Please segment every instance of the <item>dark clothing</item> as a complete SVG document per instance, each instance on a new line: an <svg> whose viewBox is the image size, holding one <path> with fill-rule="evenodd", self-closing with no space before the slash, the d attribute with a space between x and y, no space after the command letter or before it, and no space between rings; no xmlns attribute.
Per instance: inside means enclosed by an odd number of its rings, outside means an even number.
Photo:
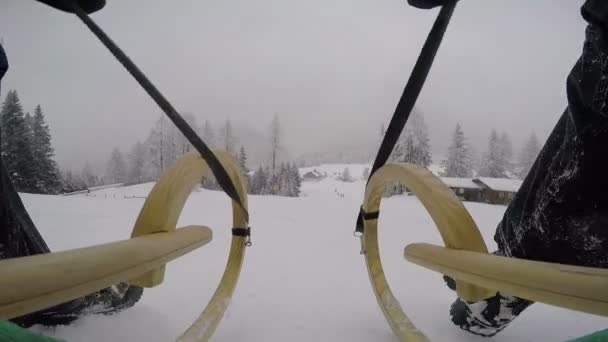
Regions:
<svg viewBox="0 0 608 342"><path fill-rule="evenodd" d="M8 61L4 50L2 45L0 43L0 82L8 69Z"/></svg>
<svg viewBox="0 0 608 342"><path fill-rule="evenodd" d="M442 6L447 3L456 1L458 0L408 0L408 3L412 6L423 9L429 9L434 8L440 6Z"/></svg>
<svg viewBox="0 0 608 342"><path fill-rule="evenodd" d="M608 49L600 31L597 27L589 26L583 54L570 74L567 81L568 107L557 124L518 193L506 211L503 219L498 226L495 238L500 250L507 256L536 260L596 267L608 267L608 199L605 194L608 189L608 179L603 165L608 165L608 103Z"/></svg>
<svg viewBox="0 0 608 342"><path fill-rule="evenodd" d="M608 165L608 89L608 0L588 0L583 7L583 15L589 22L582 54L569 75L567 83L568 107L558 122L514 199L507 209L503 219L498 226L495 238L500 250L507 256L536 260L595 267L608 267L608 200L607 196L608 184L604 165Z"/></svg>
<svg viewBox="0 0 608 342"><path fill-rule="evenodd" d="M106 0L71 0L76 2L83 11L89 14L97 11L102 9L106 5ZM72 7L67 4L65 0L36 0L38 1L62 11L68 12L72 12Z"/></svg>
<svg viewBox="0 0 608 342"><path fill-rule="evenodd" d="M557 263L608 268L608 196L608 181L604 166L608 164L608 52L608 0L587 0L580 11L588 24L582 54L567 78L567 92L568 106L553 130L516 196L507 209L494 237L498 245L497 255ZM451 309L452 320L464 329L479 334L489 336L501 330L532 302L522 299L499 295L480 303L470 304L458 299Z"/></svg>

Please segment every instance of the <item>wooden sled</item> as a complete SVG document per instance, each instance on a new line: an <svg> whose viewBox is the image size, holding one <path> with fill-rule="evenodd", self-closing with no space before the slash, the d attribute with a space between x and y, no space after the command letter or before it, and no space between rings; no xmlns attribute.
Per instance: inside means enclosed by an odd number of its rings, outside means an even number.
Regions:
<svg viewBox="0 0 608 342"><path fill-rule="evenodd" d="M415 194L431 216L443 239L445 247L419 243L407 245L404 252L406 259L419 265L456 279L458 295L468 301L475 301L493 296L499 291L534 301L599 315L608 316L608 269L603 269L565 265L502 257L490 255L480 233L471 216L455 194L437 177L428 171L410 164L387 164L374 173L367 185L362 210L367 213L378 212L386 184L397 182L405 186ZM415 327L393 295L386 279L379 255L377 219L367 219L364 223L362 246L371 283L380 307L393 331L401 341L428 341L427 337Z"/></svg>
<svg viewBox="0 0 608 342"><path fill-rule="evenodd" d="M177 222L187 199L192 190L209 172L209 168L197 152L186 155L175 163L160 179L151 191L134 226L131 239L84 248L5 260L0 263L0 319L8 319L43 309L78 298L120 282L146 287L153 287L161 284L164 279L165 264L170 261L210 242L212 238L211 229L201 226L192 226L176 229ZM212 335L223 316L238 281L248 236L233 236L226 270L214 295L203 312L178 340L205 341ZM245 215L247 200L245 186L237 163L229 153L222 151L213 151L229 174L244 204L245 209L233 202L233 227L248 229Z"/></svg>

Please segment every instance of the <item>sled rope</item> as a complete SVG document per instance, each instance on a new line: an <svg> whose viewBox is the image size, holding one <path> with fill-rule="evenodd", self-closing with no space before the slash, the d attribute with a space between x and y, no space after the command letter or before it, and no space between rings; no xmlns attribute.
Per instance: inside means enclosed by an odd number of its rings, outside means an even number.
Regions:
<svg viewBox="0 0 608 342"><path fill-rule="evenodd" d="M235 187L227 173L217 158L206 144L176 110L172 105L137 66L131 60L87 14L79 5L75 0L63 0L90 30L126 69L157 104L206 161L220 186L226 194L240 205L242 209L245 209L242 198L238 194ZM249 221L248 213L246 211L246 220Z"/></svg>
<svg viewBox="0 0 608 342"><path fill-rule="evenodd" d="M406 85L384 136L372 168L368 180L373 176L375 172L385 164L389 158L403 130L412 111L432 66L433 62L451 18L457 2L458 1L454 0L441 8L422 48L419 56ZM357 236L362 236L364 228L363 218L360 214L357 219L355 234Z"/></svg>

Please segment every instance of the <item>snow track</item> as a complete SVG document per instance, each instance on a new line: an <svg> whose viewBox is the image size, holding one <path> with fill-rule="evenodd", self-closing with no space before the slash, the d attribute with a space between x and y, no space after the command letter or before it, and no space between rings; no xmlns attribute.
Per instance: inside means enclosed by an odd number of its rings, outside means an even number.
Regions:
<svg viewBox="0 0 608 342"><path fill-rule="evenodd" d="M329 177L319 182L303 182L304 198L250 196L250 207L253 246L248 249L238 287L224 319L213 337L214 341L397 341L378 307L370 286L358 240L351 235L363 196L364 182L343 183ZM94 316L82 318L70 326L49 329L38 327L31 328L70 341L171 341L178 337L200 313L210 298L224 269L230 242L231 208L228 196L216 191L199 190L190 196L178 225L207 225L213 229L214 237L210 244L169 264L165 282L159 287L145 290L142 300L134 307L114 316ZM415 324L433 341L561 341L606 328L608 319L538 304L533 305L506 330L490 340L470 335L453 326L449 320L448 310L454 295L443 283L439 275L406 262L403 257L403 247L410 242L442 243L429 216L414 196L398 196L382 201L379 235L384 268L395 295ZM111 194L116 196L60 196L22 195L25 203L40 231L54 251L128 238L144 199L136 197L147 194L153 184L143 184L130 187L107 189L92 194ZM506 207L467 203L467 207L476 221L490 249L495 247L492 237L495 226ZM360 177L360 166L349 169L356 180ZM327 174L343 170L348 165L334 166Z"/></svg>

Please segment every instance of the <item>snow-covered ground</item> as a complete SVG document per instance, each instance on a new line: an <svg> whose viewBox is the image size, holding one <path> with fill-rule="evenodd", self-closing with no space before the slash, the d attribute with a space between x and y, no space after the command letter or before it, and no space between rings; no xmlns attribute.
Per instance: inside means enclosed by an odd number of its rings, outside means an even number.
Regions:
<svg viewBox="0 0 608 342"><path fill-rule="evenodd" d="M250 206L253 246L248 250L238 286L228 311L212 340L221 341L397 341L380 312L368 280L363 257L359 253L359 242L352 234L365 183L360 179L364 165L349 165L355 183L343 183L328 177L320 182L303 182L303 198L250 196ZM210 244L169 264L165 283L156 288L145 290L143 299L134 307L117 315L84 317L72 325L49 330L37 326L32 329L72 341L172 341L197 317L209 300L223 271L229 244L231 223L230 204L227 196L218 191L197 190L190 196L179 225L202 224L214 229L214 239ZM505 331L490 340L464 333L450 323L447 311L455 295L443 285L440 275L406 262L402 256L404 245L419 241L440 243L439 235L420 203L412 196L401 196L383 200L380 235L384 266L393 291L413 321L433 341L561 341L608 327L608 319L538 304L531 307ZM80 195L64 197L33 195L23 195L24 201L39 228L53 250L61 250L127 238L144 200L152 184L143 184L129 187L108 189L95 192L90 196ZM492 249L492 232L506 207L472 203L466 203ZM322 167L329 175L343 171L345 164Z"/></svg>

